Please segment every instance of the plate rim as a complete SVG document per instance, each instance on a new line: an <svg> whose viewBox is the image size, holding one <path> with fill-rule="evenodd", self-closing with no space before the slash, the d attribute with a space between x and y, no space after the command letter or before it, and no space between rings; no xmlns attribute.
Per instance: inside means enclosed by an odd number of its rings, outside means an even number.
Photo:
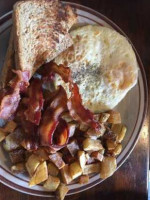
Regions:
<svg viewBox="0 0 150 200"><path fill-rule="evenodd" d="M103 20L109 24L116 30L120 33L125 36L132 46L133 49L136 55L137 61L140 67L141 75L142 75L142 79L144 90L144 105L143 114L142 118L141 123L137 132L137 136L134 140L133 145L128 154L129 155L124 156L123 161L119 161L121 162L117 167L116 172L120 166L125 162L132 152L139 138L142 127L147 113L148 101L148 92L147 81L145 72L143 64L139 55L136 49L129 38L128 37L121 28L108 18L106 16L99 12L86 6L75 3L69 2L63 2L71 6L75 6L75 7L90 13L94 15ZM14 183L12 187L12 182L7 179L0 174L0 182L1 182L5 185L20 192L36 196L47 197L51 197L51 198L55 197L47 193L49 192L42 191L38 191L33 189L24 188L23 186L20 186ZM12 11L10 11L0 17L0 26L9 19L10 19L10 14L12 14ZM96 181L90 186L86 187L83 189L79 191L73 192L73 194L81 192L91 188L102 182L100 179ZM34 191L36 192L36 194L31 192ZM72 193L70 194L67 195L72 195ZM78 190L80 189L75 189Z"/></svg>

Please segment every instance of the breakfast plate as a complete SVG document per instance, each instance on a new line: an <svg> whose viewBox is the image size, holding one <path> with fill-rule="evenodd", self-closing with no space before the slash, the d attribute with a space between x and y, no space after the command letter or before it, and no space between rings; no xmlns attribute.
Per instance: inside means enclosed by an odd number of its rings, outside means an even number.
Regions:
<svg viewBox="0 0 150 200"><path fill-rule="evenodd" d="M138 139L140 132L144 119L146 113L147 103L147 88L145 74L143 66L139 56L136 51L134 47L133 48L137 58L139 70L139 74L138 81L136 85L127 95L115 109L121 113L122 121L126 125L128 130L125 138L123 142L123 149L121 153L117 159L117 170L128 157L132 151ZM46 191L43 187L39 185L32 188L28 187L28 179L26 175L27 174L15 175L10 171L10 164L6 154L1 145L0 148L0 181L4 184L16 190L24 193L39 196L50 197L54 196L50 192ZM105 16L89 8L73 3L67 3L75 9L78 16L78 20L80 25L85 24L96 24L114 29L115 30L126 37L126 36L121 29ZM0 20L0 68L2 68L8 44L8 40L12 24L12 12L10 12L1 17ZM102 182L98 175L92 175L88 184L83 185L77 184L76 182L69 184L69 191L67 195L71 195L88 189ZM3 122L1 120L1 125Z"/></svg>

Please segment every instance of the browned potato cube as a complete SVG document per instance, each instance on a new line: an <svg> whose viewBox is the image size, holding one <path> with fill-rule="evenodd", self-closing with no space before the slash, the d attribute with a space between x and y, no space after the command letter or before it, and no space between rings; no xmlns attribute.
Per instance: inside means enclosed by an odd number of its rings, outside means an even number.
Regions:
<svg viewBox="0 0 150 200"><path fill-rule="evenodd" d="M21 162L23 162L25 159L25 150L23 149L17 149L19 150L15 150L9 153L10 158L12 163L15 164Z"/></svg>
<svg viewBox="0 0 150 200"><path fill-rule="evenodd" d="M72 178L70 174L69 167L70 166L66 165L59 171L61 171L61 175L64 183L69 184L72 180Z"/></svg>
<svg viewBox="0 0 150 200"><path fill-rule="evenodd" d="M89 126L83 123L82 122L79 126L79 129L84 132L86 132L89 128Z"/></svg>
<svg viewBox="0 0 150 200"><path fill-rule="evenodd" d="M38 156L40 161L42 162L49 159L49 155L48 154L43 148L39 148L38 150L34 152L36 156L37 155Z"/></svg>
<svg viewBox="0 0 150 200"><path fill-rule="evenodd" d="M25 164L26 163L17 163L17 164L12 166L11 169L12 172L18 174L18 173L22 173L26 171Z"/></svg>
<svg viewBox="0 0 150 200"><path fill-rule="evenodd" d="M97 151L103 149L103 147L100 141L101 140L96 140L88 138L86 138L83 142L83 147L84 151Z"/></svg>
<svg viewBox="0 0 150 200"><path fill-rule="evenodd" d="M116 156L120 154L122 150L122 145L120 144L118 144L114 150L113 153L114 156Z"/></svg>
<svg viewBox="0 0 150 200"><path fill-rule="evenodd" d="M106 142L107 149L110 150L110 151L115 149L117 145L116 141L108 140Z"/></svg>
<svg viewBox="0 0 150 200"><path fill-rule="evenodd" d="M79 177L79 184L87 184L89 181L89 176L87 175L83 175Z"/></svg>
<svg viewBox="0 0 150 200"><path fill-rule="evenodd" d="M48 162L48 174L52 176L57 176L59 172L59 170L54 164L50 162L49 164Z"/></svg>
<svg viewBox="0 0 150 200"><path fill-rule="evenodd" d="M5 125L4 130L6 132L11 133L16 129L17 125L14 121L10 121Z"/></svg>
<svg viewBox="0 0 150 200"><path fill-rule="evenodd" d="M92 157L97 160L100 161L102 161L104 156L103 157L103 153L102 155L99 151L96 151L91 153L91 157Z"/></svg>
<svg viewBox="0 0 150 200"><path fill-rule="evenodd" d="M78 157L81 168L84 169L86 162L87 161L85 156L85 152L80 150L79 152L78 150Z"/></svg>
<svg viewBox="0 0 150 200"><path fill-rule="evenodd" d="M95 158L91 157L91 154L90 156L87 152L85 155L86 159L86 164L91 164L95 162Z"/></svg>
<svg viewBox="0 0 150 200"><path fill-rule="evenodd" d="M38 166L36 171L32 177L29 183L30 188L31 187L35 185L39 184L44 181L48 179L48 173L46 161L43 162Z"/></svg>
<svg viewBox="0 0 150 200"><path fill-rule="evenodd" d="M93 173L97 173L100 172L100 163L94 163L92 164L86 165L83 171L84 176L85 175Z"/></svg>
<svg viewBox="0 0 150 200"><path fill-rule="evenodd" d="M69 133L69 137L72 137L74 135L77 124L72 122L69 122L68 125Z"/></svg>
<svg viewBox="0 0 150 200"><path fill-rule="evenodd" d="M64 167L65 165L65 164L61 156L57 153L49 155L49 157L51 161L52 162L53 162L58 169L60 169Z"/></svg>
<svg viewBox="0 0 150 200"><path fill-rule="evenodd" d="M58 187L60 183L60 179L58 177L54 177L49 175L47 180L44 184L43 187L51 192L55 192Z"/></svg>
<svg viewBox="0 0 150 200"><path fill-rule="evenodd" d="M72 157L74 157L77 153L77 152L79 149L79 145L78 145L76 140L74 140L69 144L67 145L67 149L68 149Z"/></svg>
<svg viewBox="0 0 150 200"><path fill-rule="evenodd" d="M26 167L28 172L31 177L32 177L40 163L39 157L36 155L32 154L28 159L26 163Z"/></svg>
<svg viewBox="0 0 150 200"><path fill-rule="evenodd" d="M68 123L72 121L73 121L73 119L70 115L69 112L66 112L62 114L61 117L61 118L67 122Z"/></svg>
<svg viewBox="0 0 150 200"><path fill-rule="evenodd" d="M107 121L108 123L117 124L121 123L121 116L119 112L111 110L112 111L106 112L110 114L110 115Z"/></svg>
<svg viewBox="0 0 150 200"><path fill-rule="evenodd" d="M127 129L123 124L113 124L111 128L112 131L116 134L117 134L117 142L120 143L121 143L125 136Z"/></svg>
<svg viewBox="0 0 150 200"><path fill-rule="evenodd" d="M65 197L69 189L68 188L66 185L61 183L58 188L56 192L57 198L59 200L63 200Z"/></svg>
<svg viewBox="0 0 150 200"><path fill-rule="evenodd" d="M102 123L103 123L107 122L108 118L109 120L110 114L108 113L100 113L99 122Z"/></svg>
<svg viewBox="0 0 150 200"><path fill-rule="evenodd" d="M103 135L105 133L106 129L104 125L102 123L101 125L101 129L98 131L97 132L93 129L92 128L88 129L88 130L85 134L86 137L89 137L94 139L95 138L96 139Z"/></svg>
<svg viewBox="0 0 150 200"><path fill-rule="evenodd" d="M21 130L23 129L19 129L19 128L17 129L6 137L4 141L3 146L6 151L12 151L20 147L21 146L20 144L23 139L24 135L23 131Z"/></svg>
<svg viewBox="0 0 150 200"><path fill-rule="evenodd" d="M116 162L116 158L112 157L105 157L102 162L101 164L100 173L100 178L104 179L112 175L113 175L113 174L115 171L117 166Z"/></svg>
<svg viewBox="0 0 150 200"><path fill-rule="evenodd" d="M76 162L72 163L69 167L70 174L73 180L74 179L78 177L82 174L82 168L80 166L79 162Z"/></svg>

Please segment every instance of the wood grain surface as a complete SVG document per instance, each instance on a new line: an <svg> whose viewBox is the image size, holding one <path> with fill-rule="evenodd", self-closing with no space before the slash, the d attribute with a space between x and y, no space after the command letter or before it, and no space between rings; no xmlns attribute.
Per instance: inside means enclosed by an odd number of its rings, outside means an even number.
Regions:
<svg viewBox="0 0 150 200"><path fill-rule="evenodd" d="M149 117L148 112L144 125L141 132L139 140L134 150L127 160L113 176L102 183L91 189L87 191L66 198L66 199L78 200L115 200L148 200L147 186L148 170L149 164L148 135ZM138 52L143 62L148 82L149 92L150 90L150 0L84 0L71 0L71 2L76 2L94 9L100 12L105 15L117 24L127 35L131 40ZM45 200L49 198L44 198L36 197L20 193L13 190L7 187L0 183L0 200L38 200L42 199ZM12 9L12 6L16 0L0 0L0 16Z"/></svg>

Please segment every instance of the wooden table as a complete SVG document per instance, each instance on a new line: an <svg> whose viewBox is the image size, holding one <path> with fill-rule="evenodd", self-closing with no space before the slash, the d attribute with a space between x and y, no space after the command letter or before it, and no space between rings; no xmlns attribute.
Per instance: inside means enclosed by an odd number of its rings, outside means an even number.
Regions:
<svg viewBox="0 0 150 200"><path fill-rule="evenodd" d="M65 199L69 199L76 200L74 199L83 200L99 199L102 200L104 199L109 200L148 200L148 194L147 187L149 162L148 139L148 132L149 118L147 113L144 125L141 132L139 140L134 150L130 156L127 160L113 176L105 181L101 184L89 190L72 196ZM141 57L146 71L147 78L150 80L150 1L148 0L94 0L72 0L72 2L79 3L92 8L100 12L105 15L113 21L126 33L133 43ZM46 198L35 197L17 192L1 184L0 185L0 200L20 200L37 200L41 199L46 200ZM4 14L11 9L13 4L17 0L0 0L0 15ZM150 90L149 80L148 82L149 90Z"/></svg>

